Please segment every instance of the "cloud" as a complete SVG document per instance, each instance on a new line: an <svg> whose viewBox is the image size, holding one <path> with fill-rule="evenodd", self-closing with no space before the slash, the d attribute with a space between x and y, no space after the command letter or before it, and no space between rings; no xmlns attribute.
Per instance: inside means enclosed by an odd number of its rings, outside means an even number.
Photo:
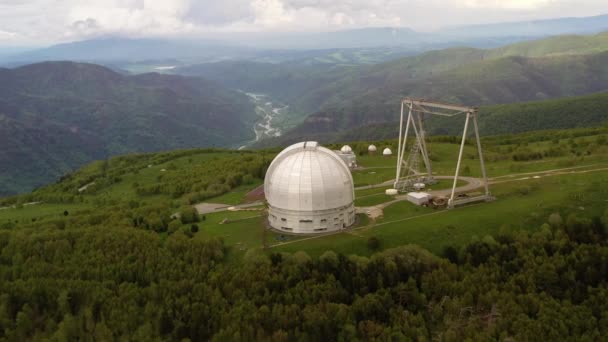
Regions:
<svg viewBox="0 0 608 342"><path fill-rule="evenodd" d="M533 19L574 15L579 16L599 14L605 10L605 0L85 0L0 0L0 39L16 39L43 42L65 41L104 35L149 36L189 36L222 31L320 31L373 26L405 26L420 30L429 30L450 25Z"/></svg>
<svg viewBox="0 0 608 342"><path fill-rule="evenodd" d="M0 30L0 39L5 38L13 38L17 36L17 33L13 32L6 31Z"/></svg>
<svg viewBox="0 0 608 342"><path fill-rule="evenodd" d="M531 10L540 8L545 7L557 1L553 0L509 0L505 1L497 0L465 0L461 2L467 7L470 8L497 9L520 10Z"/></svg>

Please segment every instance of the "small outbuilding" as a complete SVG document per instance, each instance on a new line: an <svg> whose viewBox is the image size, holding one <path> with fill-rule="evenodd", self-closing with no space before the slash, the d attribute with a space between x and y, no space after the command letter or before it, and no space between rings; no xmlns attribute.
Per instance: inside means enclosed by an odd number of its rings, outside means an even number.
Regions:
<svg viewBox="0 0 608 342"><path fill-rule="evenodd" d="M393 196L398 195L398 190L394 189L387 189L385 192L385 194L389 196Z"/></svg>
<svg viewBox="0 0 608 342"><path fill-rule="evenodd" d="M349 168L356 168L357 166L356 156L352 149L349 145L345 145L339 150L334 151L346 164Z"/></svg>
<svg viewBox="0 0 608 342"><path fill-rule="evenodd" d="M369 145L368 149L368 153L371 154L375 154L377 151L377 147L375 145L371 144L372 145Z"/></svg>
<svg viewBox="0 0 608 342"><path fill-rule="evenodd" d="M419 206L429 203L432 197L430 194L423 192L411 192L407 194L407 200L412 203Z"/></svg>
<svg viewBox="0 0 608 342"><path fill-rule="evenodd" d="M392 156L392 150L388 147L383 150L383 156L388 157L388 156Z"/></svg>

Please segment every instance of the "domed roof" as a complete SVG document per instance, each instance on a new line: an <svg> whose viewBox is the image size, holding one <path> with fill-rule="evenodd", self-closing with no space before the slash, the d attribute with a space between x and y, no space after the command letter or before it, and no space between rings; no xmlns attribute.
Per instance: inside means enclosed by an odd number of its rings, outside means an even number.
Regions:
<svg viewBox="0 0 608 342"><path fill-rule="evenodd" d="M339 150L343 153L352 153L352 149L349 145L345 145Z"/></svg>
<svg viewBox="0 0 608 342"><path fill-rule="evenodd" d="M338 208L352 204L354 200L354 183L349 168L339 156L330 150L321 146L316 142L302 142L290 146L277 155L271 164L265 176L264 188L266 199L271 207L287 210L301 211L324 210Z"/></svg>
<svg viewBox="0 0 608 342"><path fill-rule="evenodd" d="M368 151L373 152L377 151L377 147L375 145L371 144L370 146L369 144Z"/></svg>
<svg viewBox="0 0 608 342"><path fill-rule="evenodd" d="M392 155L392 153L391 149L387 147L387 149L386 147L383 151L383 155Z"/></svg>

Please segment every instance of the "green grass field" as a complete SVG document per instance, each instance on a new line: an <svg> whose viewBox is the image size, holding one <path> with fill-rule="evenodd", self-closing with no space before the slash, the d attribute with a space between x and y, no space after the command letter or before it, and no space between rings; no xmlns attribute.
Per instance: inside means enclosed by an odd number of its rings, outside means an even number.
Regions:
<svg viewBox="0 0 608 342"><path fill-rule="evenodd" d="M559 157L546 157L540 160L520 162L507 158L500 158L504 151L525 148L530 151L543 151L556 142L542 141L523 145L490 145L486 150L488 176L493 184L490 189L497 198L495 202L472 205L449 211L418 207L408 202L399 202L385 208L383 216L369 223L366 215L360 215L356 227L346 232L318 237L292 236L264 230L262 212L254 211L220 212L206 215L195 238L204 239L218 237L225 241L232 257L237 258L252 250L262 250L264 235L268 245L275 245L270 251L294 252L302 249L314 256L330 249L345 253L371 254L366 245L368 237L375 236L381 240L383 249L409 243L418 244L438 254L448 244L461 245L472 238L498 234L501 229L534 229L542 224L545 217L553 211L572 212L582 211L600 214L608 205L608 171L596 171L608 167L606 146L596 148L591 155L580 153ZM233 154L220 152L187 155L141 168L136 171L121 175L120 181L83 196L83 202L68 204L45 203L17 208L0 209L0 224L19 222L25 223L48 219L62 218L66 209L71 216L86 211L94 212L100 206L134 200L143 205L152 205L156 203L170 203L176 212L184 201L165 195L137 195L135 184L153 184L166 175L203 163L210 163ZM353 172L355 186L374 185L394 179L396 158L377 155L358 156L358 164L364 168ZM445 143L429 143L433 160L433 170L439 175L451 175L454 171L458 145ZM210 198L204 202L234 205L243 203L248 192L262 184L263 179L255 179L248 184L239 186L220 196ZM383 187L355 190L356 205L360 207L371 206L391 201L395 198L383 194L388 185ZM480 176L480 171L473 146L466 146L462 176ZM558 142L572 145L588 143L593 138L582 137ZM450 180L442 180L431 188L433 190L447 189L453 185ZM566 168L549 177L547 171ZM530 172L536 172L541 178L533 178ZM181 229L188 229L190 225L183 225ZM229 222L220 224L225 218Z"/></svg>
<svg viewBox="0 0 608 342"><path fill-rule="evenodd" d="M64 212L68 211L68 216L76 214L81 211L92 208L91 206L82 204L51 204L41 203L43 204L28 205L17 208L10 208L0 209L0 224L11 221L14 222L16 221L23 222L34 220L53 218L65 218Z"/></svg>
<svg viewBox="0 0 608 342"><path fill-rule="evenodd" d="M566 213L584 210L598 215L608 206L606 194L608 190L608 171L595 171L591 173L576 173L521 180L511 177L504 177L508 182L492 186L491 191L497 197L496 201L471 205L451 210L432 209L416 206L408 202L399 202L386 208L383 216L374 222L368 223L366 219L352 230L331 235L311 237L307 236L291 236L267 231L267 243L272 246L268 251L294 252L302 250L316 257L329 249L348 254L352 253L364 255L373 253L367 249L367 238L374 236L381 240L383 249L411 243L420 245L438 254L446 245L460 246L474 238L482 238L487 235L497 235L501 229L513 230L540 227L547 215L555 211L561 211L565 217ZM222 237L236 255L242 255L249 249L262 249L262 219L252 212L227 212L207 215L207 221L201 225L200 237ZM361 205L368 201L381 203L392 198L383 194L383 189L357 190L357 195L365 196L356 201ZM235 221L225 224L218 224L224 217ZM586 167L576 171L592 170L598 167Z"/></svg>
<svg viewBox="0 0 608 342"><path fill-rule="evenodd" d="M540 226L546 216L555 211L572 212L583 210L598 215L608 206L606 194L608 190L608 171L594 172L592 177L586 174L563 175L496 185L491 189L498 199L494 202L477 204L451 210L436 210L418 207L406 202L400 202L386 209L384 218L376 223L363 228L330 236L296 242L272 248L273 251L293 252L303 250L316 256L329 249L348 254L371 255L366 245L368 237L375 236L381 240L383 249L406 244L416 244L439 254L446 245L461 245L475 237L482 238L487 235L497 235L501 229L514 230Z"/></svg>

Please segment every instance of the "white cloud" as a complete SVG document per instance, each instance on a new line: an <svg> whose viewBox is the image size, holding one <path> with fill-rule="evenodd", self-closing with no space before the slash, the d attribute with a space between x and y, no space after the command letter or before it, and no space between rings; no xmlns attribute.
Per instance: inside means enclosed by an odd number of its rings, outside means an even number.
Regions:
<svg viewBox="0 0 608 342"><path fill-rule="evenodd" d="M8 39L15 38L17 35L17 33L13 32L6 31L0 30L0 39Z"/></svg>
<svg viewBox="0 0 608 342"><path fill-rule="evenodd" d="M488 0L466 0L462 1L456 1L461 3L465 6L471 8L499 9L518 10L531 10L541 8L556 2L555 0Z"/></svg>

